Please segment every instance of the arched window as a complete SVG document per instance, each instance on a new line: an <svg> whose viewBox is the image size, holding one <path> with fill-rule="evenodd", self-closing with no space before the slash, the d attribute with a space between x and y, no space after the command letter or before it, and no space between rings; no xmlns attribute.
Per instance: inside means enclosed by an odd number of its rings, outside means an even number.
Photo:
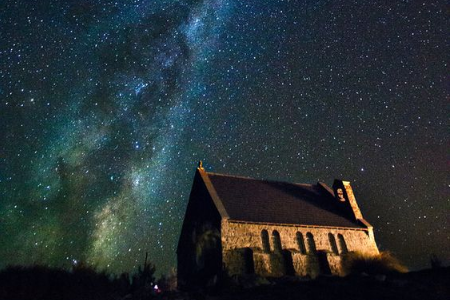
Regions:
<svg viewBox="0 0 450 300"><path fill-rule="evenodd" d="M339 244L340 252L345 254L346 252L347 254L348 250L346 243L342 234L338 234L338 240Z"/></svg>
<svg viewBox="0 0 450 300"><path fill-rule="evenodd" d="M303 234L301 232L297 232L296 235L297 243L299 248L299 252L302 254L306 254L306 249Z"/></svg>
<svg viewBox="0 0 450 300"><path fill-rule="evenodd" d="M261 232L262 248L263 252L267 252L266 253L270 252L269 236L267 230L262 230Z"/></svg>
<svg viewBox="0 0 450 300"><path fill-rule="evenodd" d="M335 238L333 234L331 233L329 233L328 236L331 249L331 251L335 254L339 254Z"/></svg>
<svg viewBox="0 0 450 300"><path fill-rule="evenodd" d="M281 253L282 249L281 241L279 232L275 230L272 233L272 240L274 247L274 251L278 253Z"/></svg>
<svg viewBox="0 0 450 300"><path fill-rule="evenodd" d="M316 251L316 246L315 244L313 235L309 232L306 234L307 246L307 252L310 253L315 253Z"/></svg>

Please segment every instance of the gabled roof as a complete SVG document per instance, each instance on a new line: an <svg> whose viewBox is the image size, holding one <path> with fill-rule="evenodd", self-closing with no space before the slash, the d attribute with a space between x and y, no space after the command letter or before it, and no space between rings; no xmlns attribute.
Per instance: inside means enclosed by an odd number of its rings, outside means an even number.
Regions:
<svg viewBox="0 0 450 300"><path fill-rule="evenodd" d="M339 202L334 196L332 190L322 183L314 184L300 184L254 179L207 172L203 168L199 170L222 217L236 221L263 223L286 224L335 227L365 228L341 206Z"/></svg>

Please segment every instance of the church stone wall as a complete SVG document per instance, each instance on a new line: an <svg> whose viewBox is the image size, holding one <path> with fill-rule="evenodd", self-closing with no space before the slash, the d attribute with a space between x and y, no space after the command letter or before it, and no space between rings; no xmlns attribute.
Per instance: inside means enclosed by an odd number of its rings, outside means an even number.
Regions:
<svg viewBox="0 0 450 300"><path fill-rule="evenodd" d="M342 256L331 253L327 253L327 259L328 265L330 268L331 273L335 275L344 276L344 271L342 267Z"/></svg>
<svg viewBox="0 0 450 300"><path fill-rule="evenodd" d="M241 223L231 221L224 219L221 226L221 235L223 264L229 275L242 274L253 272L259 275L277 277L288 274L289 264L297 276L309 276L314 277L323 272L323 261L319 262L318 252L325 253L323 257L333 275L343 275L342 258L346 252L357 251L371 253L379 253L374 240L370 238L367 230L359 230L332 228L323 228L299 226L273 225ZM262 231L267 231L268 240L264 246ZM334 248L330 239L330 234L335 238ZM303 238L303 246L299 240L299 232ZM339 239L339 234L344 239L344 246ZM307 238L312 235L313 243ZM276 245L281 243L281 247Z"/></svg>
<svg viewBox="0 0 450 300"><path fill-rule="evenodd" d="M292 252L293 263L295 271L295 275L298 276L302 277L309 276L313 278L317 277L320 273L320 269L317 257L318 256L314 255L302 254L298 252L294 252L293 254Z"/></svg>
<svg viewBox="0 0 450 300"><path fill-rule="evenodd" d="M246 273L245 266L245 260L244 249L235 248L237 249L229 250L222 250L222 259L223 261L226 265L228 270L228 274L231 275L244 274Z"/></svg>

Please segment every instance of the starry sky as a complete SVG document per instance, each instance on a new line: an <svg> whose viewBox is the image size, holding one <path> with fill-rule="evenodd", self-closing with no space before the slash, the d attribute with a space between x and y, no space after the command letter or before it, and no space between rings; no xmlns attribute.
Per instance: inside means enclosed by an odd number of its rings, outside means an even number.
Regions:
<svg viewBox="0 0 450 300"><path fill-rule="evenodd" d="M175 250L197 163L201 159L208 171L292 182L315 183L318 179L330 185L335 177L351 181L364 216L373 224L379 249L391 251L413 270L428 267L430 253L450 262L449 131L448 38L450 25L444 1L386 0L171 0L7 0L0 4L0 268L10 264L41 264L67 267L82 260L112 272L132 271L143 262L146 252L159 271L166 272L176 265Z"/></svg>

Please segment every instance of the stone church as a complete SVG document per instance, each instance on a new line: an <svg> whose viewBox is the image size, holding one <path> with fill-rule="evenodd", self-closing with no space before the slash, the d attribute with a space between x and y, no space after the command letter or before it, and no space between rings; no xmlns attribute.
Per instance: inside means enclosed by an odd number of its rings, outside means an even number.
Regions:
<svg viewBox="0 0 450 300"><path fill-rule="evenodd" d="M278 277L286 275L315 277L321 274L343 275L342 261L346 253L354 251L377 254L378 250L374 237L373 228L363 217L357 203L350 182L335 179L332 189L322 182L315 184L301 184L261 180L206 172L200 163L196 172L177 249L178 269L178 281L180 286L203 285L209 284L222 274L234 275L255 274L266 277Z"/></svg>

